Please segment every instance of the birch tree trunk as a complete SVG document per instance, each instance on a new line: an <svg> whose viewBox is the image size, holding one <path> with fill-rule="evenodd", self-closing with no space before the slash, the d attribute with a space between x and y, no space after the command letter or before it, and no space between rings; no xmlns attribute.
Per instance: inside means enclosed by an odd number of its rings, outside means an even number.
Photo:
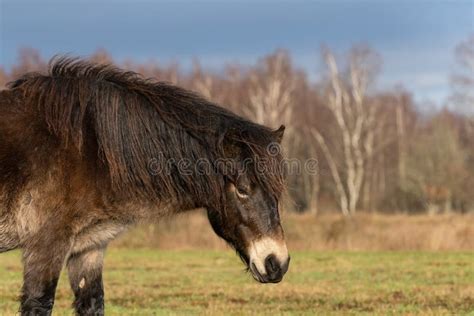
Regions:
<svg viewBox="0 0 474 316"><path fill-rule="evenodd" d="M334 117L340 137L339 142L335 145L341 147L342 157L337 157L338 149L329 147L323 133L313 128L312 133L319 144L331 172L339 198L341 211L345 215L355 215L366 173L367 163L374 151L375 132L377 128L376 113L377 108L375 104L368 101L366 96L368 87L373 77L376 66L373 52L367 49L359 49L355 48L350 55L347 79L341 75L334 55L329 51L324 51L324 60L328 68L329 91L326 96L326 105Z"/></svg>

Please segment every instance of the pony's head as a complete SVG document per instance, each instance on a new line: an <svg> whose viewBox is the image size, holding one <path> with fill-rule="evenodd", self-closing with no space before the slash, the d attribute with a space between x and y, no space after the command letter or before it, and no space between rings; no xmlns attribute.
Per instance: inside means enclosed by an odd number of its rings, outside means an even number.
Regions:
<svg viewBox="0 0 474 316"><path fill-rule="evenodd" d="M258 153L258 149L252 149L247 153L239 151L238 158L234 161L238 168L228 168L226 172L223 203L221 208L208 207L208 216L211 224L216 233L234 247L247 266L253 277L258 281L264 283L276 283L282 280L283 275L287 272L290 259L284 238L279 215L279 200L281 196L281 188L283 176L281 165L281 154L278 149L284 132L284 126L271 134L272 140L265 148L265 152Z"/></svg>

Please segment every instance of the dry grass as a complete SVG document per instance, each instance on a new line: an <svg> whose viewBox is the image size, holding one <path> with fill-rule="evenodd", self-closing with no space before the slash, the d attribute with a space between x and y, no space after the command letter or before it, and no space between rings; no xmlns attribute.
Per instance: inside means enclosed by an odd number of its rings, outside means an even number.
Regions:
<svg viewBox="0 0 474 316"><path fill-rule="evenodd" d="M294 251L289 271L280 284L258 284L244 271L242 263L232 251L188 250L110 249L106 255L105 266L106 315L273 315L471 315L474 310L474 292L473 253L459 252L365 252ZM0 315L15 315L18 308L17 298L21 284L22 272L18 251L0 256ZM72 315L70 307L73 298L66 275L62 275L57 293L54 315Z"/></svg>
<svg viewBox="0 0 474 316"><path fill-rule="evenodd" d="M316 217L309 215L301 215L289 213L285 213L282 217L289 247L293 250L422 250L436 251L441 250L474 250L474 215L466 215L452 214L431 216L425 215L414 216L403 215L360 214L349 220L337 215L323 215ZM115 246L121 247L173 249L224 249L228 247L214 235L203 212L196 211L170 219L166 219L159 223L139 226L130 233L125 235L115 242Z"/></svg>
<svg viewBox="0 0 474 316"><path fill-rule="evenodd" d="M282 214L292 257L290 268L282 283L275 285L262 285L254 282L237 257L212 231L203 212L195 212L153 225L142 225L115 242L107 253L105 264L105 279L107 315L473 315L474 307L474 237L474 216L447 215L430 217L397 215L389 216L360 214L350 221L331 215L313 217L306 215ZM22 270L19 251L0 255L0 315L14 315L18 308L17 297L21 286ZM56 297L55 315L72 315L70 307L73 298L65 275L62 275ZM403 249L412 251L382 251ZM335 249L351 251L331 251Z"/></svg>

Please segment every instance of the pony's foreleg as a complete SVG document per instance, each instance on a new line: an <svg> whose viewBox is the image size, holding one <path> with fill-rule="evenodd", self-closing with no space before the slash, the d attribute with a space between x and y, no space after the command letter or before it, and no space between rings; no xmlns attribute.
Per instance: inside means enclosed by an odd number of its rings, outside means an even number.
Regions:
<svg viewBox="0 0 474 316"><path fill-rule="evenodd" d="M104 296L102 276L102 271L104 252L104 248L85 251L78 254L73 254L68 260L67 264L70 283L75 296L74 307L77 315L83 316L88 315L95 316L104 315Z"/></svg>
<svg viewBox="0 0 474 316"><path fill-rule="evenodd" d="M26 242L23 249L24 279L22 290L20 310L21 315L51 315L52 311L57 283L63 266L72 244L72 235L67 227L59 227L58 222L51 220L44 226Z"/></svg>

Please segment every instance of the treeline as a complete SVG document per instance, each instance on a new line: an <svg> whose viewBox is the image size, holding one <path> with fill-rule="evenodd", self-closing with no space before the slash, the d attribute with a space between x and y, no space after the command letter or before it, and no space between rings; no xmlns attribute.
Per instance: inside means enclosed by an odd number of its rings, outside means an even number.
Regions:
<svg viewBox="0 0 474 316"><path fill-rule="evenodd" d="M159 80L171 82L192 90L257 122L275 128L284 123L287 127L283 147L288 158L304 163L316 157L319 172L289 171L287 208L299 212L312 212L336 210L348 216L359 210L386 212L471 212L474 208L474 120L468 115L444 109L427 114L420 112L409 91L401 88L385 91L375 90L377 77L380 73L381 57L367 46L360 45L354 47L341 58L336 58L334 53L326 48L322 50L321 57L326 68L317 82L311 82L306 71L295 67L288 52L279 50L262 58L253 66L229 65L218 72L207 71L196 60L191 70L182 71L177 64L162 65L156 62L137 62L130 60L118 63L105 51L100 50L90 58L97 62L109 62ZM453 75L453 96L451 101L460 106L474 107L472 96L474 87L474 56L474 36L459 46L454 58L458 59L460 72ZM46 69L48 63L33 49L22 49L19 55L18 62L7 71L0 67L0 87L4 88L7 82L26 72Z"/></svg>

